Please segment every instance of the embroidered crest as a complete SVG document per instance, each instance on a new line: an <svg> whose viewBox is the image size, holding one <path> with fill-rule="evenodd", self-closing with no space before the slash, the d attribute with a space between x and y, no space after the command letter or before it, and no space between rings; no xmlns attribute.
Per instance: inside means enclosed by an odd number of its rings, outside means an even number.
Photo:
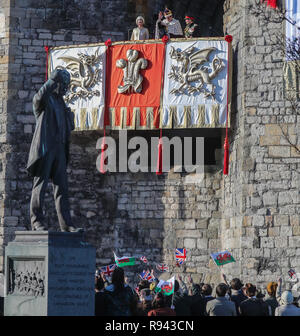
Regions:
<svg viewBox="0 0 300 336"><path fill-rule="evenodd" d="M210 98L215 99L215 85L211 82L225 66L221 59L215 55L212 61L212 65L211 69L204 66L205 62L209 62L209 55L217 48L212 47L196 51L193 45L181 51L172 47L170 53L169 52L171 58L176 60L177 65L171 65L171 71L168 75L169 78L175 80L180 86L176 88L174 88L169 92L172 94L192 94L198 92L204 94L204 98ZM198 82L193 85L193 82Z"/></svg>
<svg viewBox="0 0 300 336"><path fill-rule="evenodd" d="M138 58L138 51L133 49L128 49L126 55L128 62L124 59L118 59L116 63L116 67L123 69L123 81L124 85L118 85L118 93L129 93L133 92L137 93L141 93L142 89L143 76L139 73L140 69L146 69L148 64L147 60L143 58Z"/></svg>

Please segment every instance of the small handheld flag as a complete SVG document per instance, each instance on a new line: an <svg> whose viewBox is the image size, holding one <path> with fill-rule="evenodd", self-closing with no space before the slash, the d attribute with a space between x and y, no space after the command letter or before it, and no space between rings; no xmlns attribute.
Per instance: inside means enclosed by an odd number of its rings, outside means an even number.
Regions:
<svg viewBox="0 0 300 336"><path fill-rule="evenodd" d="M161 272L166 272L164 271L168 272L169 270L169 266L165 264L157 264L156 267L157 270Z"/></svg>
<svg viewBox="0 0 300 336"><path fill-rule="evenodd" d="M235 260L232 256L230 252L226 251L221 251L223 252L212 253L211 256L216 264L217 266L221 266L226 264L228 263L235 262Z"/></svg>
<svg viewBox="0 0 300 336"><path fill-rule="evenodd" d="M140 279L146 280L150 282L152 282L154 279L149 270L145 271L145 269L143 272L138 275L142 278Z"/></svg>
<svg viewBox="0 0 300 336"><path fill-rule="evenodd" d="M119 256L118 258L114 252L114 256L116 264L118 267L122 267L135 265L136 261L135 259L137 259L134 257L126 257L124 256L119 258Z"/></svg>
<svg viewBox="0 0 300 336"><path fill-rule="evenodd" d="M175 252L175 256L177 264L178 265L182 265L183 263L186 259L186 250L185 248L181 248L183 249L176 248Z"/></svg>
<svg viewBox="0 0 300 336"><path fill-rule="evenodd" d="M290 278L290 279L295 280L297 279L297 275L296 272L292 269L291 268L288 272L288 274Z"/></svg>
<svg viewBox="0 0 300 336"><path fill-rule="evenodd" d="M100 272L101 272L108 276L112 276L111 275L116 267L116 264L113 264L105 266L99 268Z"/></svg>
<svg viewBox="0 0 300 336"><path fill-rule="evenodd" d="M173 276L173 277L166 281L162 280L160 280L155 289L156 292L163 292L161 293L167 296L171 295L174 293L175 281L175 276Z"/></svg>

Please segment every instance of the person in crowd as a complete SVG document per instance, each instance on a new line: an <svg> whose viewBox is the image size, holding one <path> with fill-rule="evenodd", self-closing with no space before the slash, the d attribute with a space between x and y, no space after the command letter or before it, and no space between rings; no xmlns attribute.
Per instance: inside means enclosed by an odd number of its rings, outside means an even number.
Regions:
<svg viewBox="0 0 300 336"><path fill-rule="evenodd" d="M143 288L139 293L140 300L137 305L137 316L147 316L149 311L152 310L152 306L153 296L150 289L148 288Z"/></svg>
<svg viewBox="0 0 300 336"><path fill-rule="evenodd" d="M153 309L148 312L148 316L176 316L176 314L175 310L168 307L165 296L160 292L158 292L155 296L153 300L152 305Z"/></svg>
<svg viewBox="0 0 300 336"><path fill-rule="evenodd" d="M191 314L191 298L192 297L188 296L188 291L187 287L182 278L179 274L178 276L178 280L180 281L175 280L175 285L173 297L173 305L175 306L176 316L190 316Z"/></svg>
<svg viewBox="0 0 300 336"><path fill-rule="evenodd" d="M105 315L106 297L104 291L104 282L101 276L96 276L95 279L95 316L103 316Z"/></svg>
<svg viewBox="0 0 300 336"><path fill-rule="evenodd" d="M136 19L136 23L137 27L133 29L132 35L131 36L131 40L145 40L149 39L149 33L148 29L144 27L145 23L145 19L141 16L138 16Z"/></svg>
<svg viewBox="0 0 300 336"><path fill-rule="evenodd" d="M197 33L197 29L198 25L194 23L194 18L191 16L185 16L184 21L185 19L186 26L184 30L184 36L185 38L189 38L196 37Z"/></svg>
<svg viewBox="0 0 300 336"><path fill-rule="evenodd" d="M264 300L271 308L271 313L273 317L275 314L275 309L279 306L278 302L276 298L276 292L278 285L278 283L276 282L269 282L267 285L267 295L265 299Z"/></svg>
<svg viewBox="0 0 300 336"><path fill-rule="evenodd" d="M117 267L114 271L112 275L112 284L106 287L104 292L107 296L108 302L106 306L106 315L111 316L131 316L136 314L137 299L136 295L130 286L125 283L124 269Z"/></svg>
<svg viewBox="0 0 300 336"><path fill-rule="evenodd" d="M179 21L174 18L172 13L171 10L170 10L166 8L164 12L165 13L159 12L158 19L156 22L156 26L155 37L157 39L161 38L164 35L168 35L169 38L176 38L183 37L183 33L181 25ZM162 20L162 19L164 15L165 19Z"/></svg>
<svg viewBox="0 0 300 336"><path fill-rule="evenodd" d="M271 309L267 303L261 299L256 297L257 290L255 285L248 283L245 285L245 289L244 293L247 295L247 299L241 302L240 305L239 309L240 315L245 316L270 316L271 314Z"/></svg>
<svg viewBox="0 0 300 336"><path fill-rule="evenodd" d="M215 299L212 295L212 290L213 292L212 286L209 284L203 284L201 289L202 297L199 301L198 306L199 310L197 315L200 316L205 316L206 314L206 307L208 302Z"/></svg>
<svg viewBox="0 0 300 336"><path fill-rule="evenodd" d="M144 289L148 289L147 288L149 289L150 284L149 281L143 279L143 280L140 281L138 285L139 292Z"/></svg>
<svg viewBox="0 0 300 336"><path fill-rule="evenodd" d="M194 316L201 316L200 313L203 309L203 301L204 301L202 293L202 287L204 284L205 283L196 284L195 285L191 276L190 277L189 275L188 280L191 285L190 293L191 299L191 315Z"/></svg>
<svg viewBox="0 0 300 336"><path fill-rule="evenodd" d="M293 304L294 303L294 299L293 294L289 291L284 291L282 294L282 280L281 278L278 280L278 284L276 292L276 298L279 304L279 305L275 310L275 316L300 316L300 308Z"/></svg>
<svg viewBox="0 0 300 336"><path fill-rule="evenodd" d="M293 293L292 295L291 291L284 291L281 296L280 299L281 304L275 309L275 316L300 316L300 308L297 307L293 304L294 300Z"/></svg>
<svg viewBox="0 0 300 336"><path fill-rule="evenodd" d="M206 307L206 314L209 316L235 316L237 315L235 306L234 302L229 301L225 296L227 292L228 288L228 286L224 283L220 283L216 288L216 298L207 302Z"/></svg>
<svg viewBox="0 0 300 336"><path fill-rule="evenodd" d="M222 273L222 278L224 282L230 289L230 300L235 303L237 314L238 317L239 315L239 309L241 302L242 302L247 299L247 295L246 297L242 290L243 286L243 284L239 278L235 278L230 281L230 286L228 283L225 274Z"/></svg>

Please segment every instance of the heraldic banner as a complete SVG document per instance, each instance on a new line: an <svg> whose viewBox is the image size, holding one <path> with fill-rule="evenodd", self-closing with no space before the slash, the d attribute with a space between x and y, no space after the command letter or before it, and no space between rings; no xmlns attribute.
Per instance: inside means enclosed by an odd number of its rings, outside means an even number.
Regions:
<svg viewBox="0 0 300 336"><path fill-rule="evenodd" d="M106 99L109 116L107 124L107 128L118 129L151 129L159 127L159 110L161 94L164 54L164 44L160 43L130 44L120 44L111 46L110 51L109 64L107 64L107 77Z"/></svg>
<svg viewBox="0 0 300 336"><path fill-rule="evenodd" d="M51 71L57 68L65 69L71 74L71 81L69 90L64 98L66 102L75 115L75 130L102 129L104 121L105 89L105 79L106 47L104 44L97 46L89 46L83 47L75 46L61 47L53 49L50 54L51 55L49 64Z"/></svg>
<svg viewBox="0 0 300 336"><path fill-rule="evenodd" d="M166 60L164 80L163 103L161 117L161 128L182 128L225 127L226 119L228 96L228 43L223 40L200 40L192 39L187 41L187 39L181 41L171 42L167 44L166 53Z"/></svg>
<svg viewBox="0 0 300 336"><path fill-rule="evenodd" d="M230 126L231 68L231 45L222 38L212 38L170 39L166 45L160 40L134 41L126 41L114 42L107 46L103 43L55 47L50 49L49 67L48 72L58 68L66 69L71 74L71 82L69 90L64 99L75 115L75 130L120 129L144 130L163 128L217 128L226 127L226 120L228 111L228 126Z"/></svg>

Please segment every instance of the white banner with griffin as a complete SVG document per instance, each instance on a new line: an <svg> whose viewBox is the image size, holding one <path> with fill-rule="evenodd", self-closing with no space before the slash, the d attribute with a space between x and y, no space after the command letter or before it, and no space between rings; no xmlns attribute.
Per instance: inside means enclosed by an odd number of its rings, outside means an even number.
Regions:
<svg viewBox="0 0 300 336"><path fill-rule="evenodd" d="M223 40L194 40L171 42L167 44L165 65L164 82L163 103L161 111L161 127L166 128L183 128L226 127L226 121L228 97L228 61L229 63L228 43Z"/></svg>
<svg viewBox="0 0 300 336"><path fill-rule="evenodd" d="M64 99L75 115L75 130L103 129L104 118L105 84L106 47L106 45L99 46L88 46L84 47L78 46L74 47L70 46L62 48L55 48L50 53L50 69L51 71L57 68L65 69L70 73L71 77L70 87Z"/></svg>

